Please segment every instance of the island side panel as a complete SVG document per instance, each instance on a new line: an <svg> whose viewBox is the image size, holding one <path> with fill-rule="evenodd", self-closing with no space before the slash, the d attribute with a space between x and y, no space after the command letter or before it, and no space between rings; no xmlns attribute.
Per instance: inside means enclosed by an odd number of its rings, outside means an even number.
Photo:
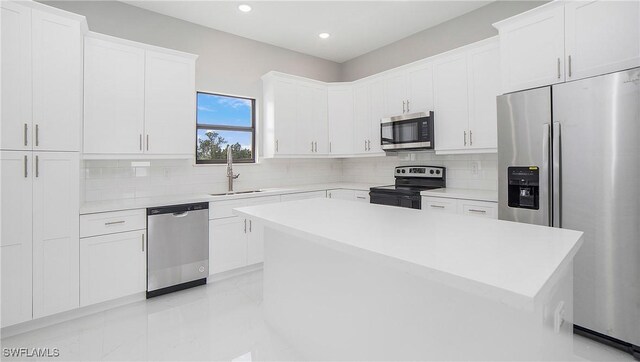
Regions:
<svg viewBox="0 0 640 362"><path fill-rule="evenodd" d="M264 296L264 311L268 324L287 340L304 358L319 360L465 360L477 359L498 360L549 360L568 359L572 354L572 324L568 322L559 325L558 333L554 331L554 314L559 301L563 301L565 319L572 320L572 265L565 266L548 296L536 306L533 312L524 311L428 280L367 259L337 251L324 246L321 241L303 239L266 226L265 231Z"/></svg>

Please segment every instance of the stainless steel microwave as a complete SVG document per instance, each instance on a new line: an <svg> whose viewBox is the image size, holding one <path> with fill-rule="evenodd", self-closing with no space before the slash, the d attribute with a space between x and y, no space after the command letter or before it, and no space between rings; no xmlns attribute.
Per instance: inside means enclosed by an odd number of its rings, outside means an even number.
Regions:
<svg viewBox="0 0 640 362"><path fill-rule="evenodd" d="M381 148L386 151L411 150L428 150L434 148L434 116L433 112L426 113L421 112L410 114L381 119Z"/></svg>

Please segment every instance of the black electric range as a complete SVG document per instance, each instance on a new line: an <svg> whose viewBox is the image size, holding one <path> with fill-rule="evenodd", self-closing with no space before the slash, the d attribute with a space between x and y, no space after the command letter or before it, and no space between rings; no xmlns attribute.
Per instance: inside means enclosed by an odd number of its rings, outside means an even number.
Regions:
<svg viewBox="0 0 640 362"><path fill-rule="evenodd" d="M446 187L446 168L437 166L401 166L395 168L394 172L395 178L395 184L393 185L374 187L370 188L370 203L395 206L418 209L421 209L421 191Z"/></svg>

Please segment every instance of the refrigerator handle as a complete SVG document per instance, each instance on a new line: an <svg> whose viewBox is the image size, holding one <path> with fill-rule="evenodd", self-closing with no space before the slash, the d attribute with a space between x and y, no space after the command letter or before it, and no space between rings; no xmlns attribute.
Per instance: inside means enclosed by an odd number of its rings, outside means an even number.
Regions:
<svg viewBox="0 0 640 362"><path fill-rule="evenodd" d="M540 192L540 204L545 206L541 208L543 212L542 218L547 221L545 225L550 226L552 222L550 214L551 204L551 198L549 194L551 183L550 173L549 175L551 154L550 145L551 139L550 124L548 123L543 124L542 155L542 166L540 172L540 185L541 191L547 189L545 193Z"/></svg>
<svg viewBox="0 0 640 362"><path fill-rule="evenodd" d="M552 227L562 227L561 208L561 124L558 122L553 122L553 143L552 145L553 149L552 156L553 160L552 173L552 194L553 220Z"/></svg>

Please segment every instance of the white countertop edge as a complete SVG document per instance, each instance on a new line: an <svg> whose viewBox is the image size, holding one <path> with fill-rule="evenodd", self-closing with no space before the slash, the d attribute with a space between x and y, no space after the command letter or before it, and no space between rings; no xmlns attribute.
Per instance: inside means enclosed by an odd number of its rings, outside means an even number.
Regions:
<svg viewBox="0 0 640 362"><path fill-rule="evenodd" d="M424 278L469 293L493 300L516 309L531 312L535 310L537 302L547 293L549 288L553 286L553 278L549 279L538 291L533 297L462 277L428 267L347 244L328 238L307 232L298 228L288 226L259 217L245 211L245 208L236 208L233 212L237 215L262 222L265 227L270 227L276 230L286 232L300 238L321 244L334 250L347 253L354 256L361 257L399 269L412 275ZM560 270L572 260L582 242L582 236L580 242L576 244L570 252L557 267L556 271Z"/></svg>
<svg viewBox="0 0 640 362"><path fill-rule="evenodd" d="M481 201L498 203L498 191L492 190L469 189L453 188L438 188L440 189L426 190L421 192L421 196L435 197Z"/></svg>
<svg viewBox="0 0 640 362"><path fill-rule="evenodd" d="M223 201L229 200L255 198L260 197L328 190L343 189L362 191L369 191L369 187L378 186L374 184L341 182L316 184L289 186L278 188L262 188L260 192L252 193L214 196L209 194L193 194L162 196L98 201L89 202L85 203L80 206L80 215L147 208L190 203Z"/></svg>

